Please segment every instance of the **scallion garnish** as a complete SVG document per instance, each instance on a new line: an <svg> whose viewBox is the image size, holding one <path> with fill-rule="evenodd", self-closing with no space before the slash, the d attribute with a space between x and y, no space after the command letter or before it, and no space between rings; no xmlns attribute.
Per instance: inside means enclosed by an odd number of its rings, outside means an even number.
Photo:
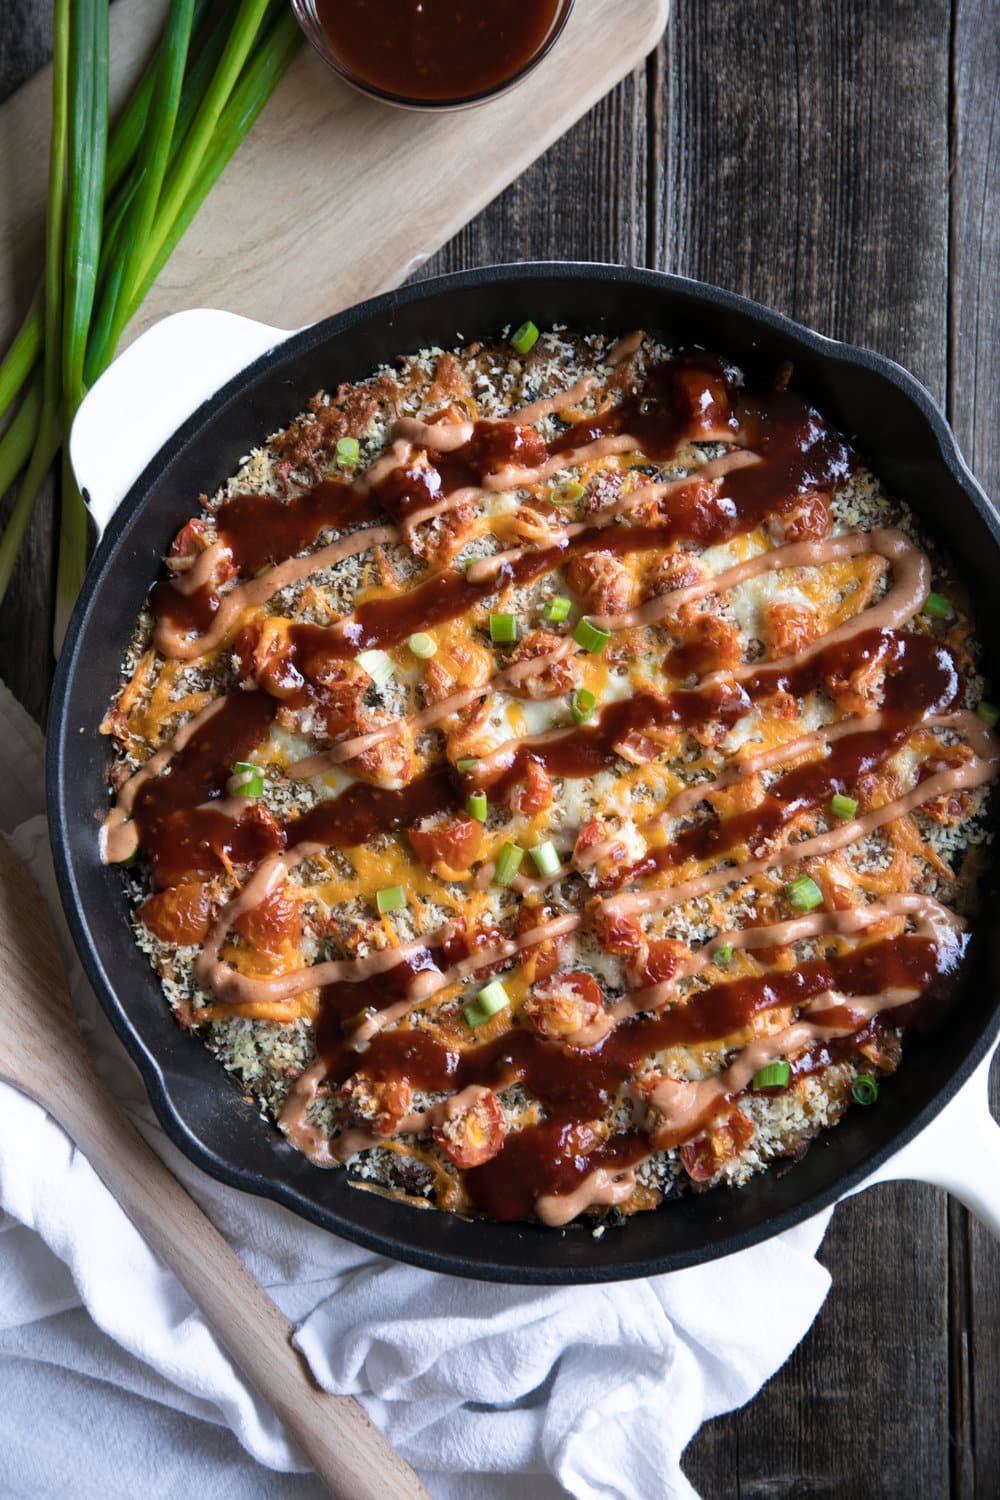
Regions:
<svg viewBox="0 0 1000 1500"><path fill-rule="evenodd" d="M335 448L336 461L343 467L356 467L360 460L360 444L356 438L348 437L342 437L337 442Z"/></svg>
<svg viewBox="0 0 1000 1500"><path fill-rule="evenodd" d="M875 1103L879 1095L879 1087L877 1081L869 1075L861 1074L854 1081L852 1085L852 1095L859 1104L869 1106Z"/></svg>
<svg viewBox="0 0 1000 1500"><path fill-rule="evenodd" d="M539 874L544 877L549 877L558 873L561 868L561 859L552 841L546 841L530 850L533 861Z"/></svg>
<svg viewBox="0 0 1000 1500"><path fill-rule="evenodd" d="M573 632L573 639L582 649L589 653L599 653L603 651L611 638L611 633L596 627L588 618L583 617L578 622Z"/></svg>
<svg viewBox="0 0 1000 1500"><path fill-rule="evenodd" d="M499 981L493 980L479 991L475 998L463 1006L463 1015L469 1027L477 1027L488 1021L491 1017L510 1004L509 997L503 985Z"/></svg>
<svg viewBox="0 0 1000 1500"><path fill-rule="evenodd" d="M466 800L466 810L469 816L478 822L485 823L488 815L488 799L486 794L482 792L476 792L469 795Z"/></svg>
<svg viewBox="0 0 1000 1500"><path fill-rule="evenodd" d="M421 659L430 659L436 654L437 645L433 637L425 632L416 632L409 637L408 646L413 655Z"/></svg>
<svg viewBox="0 0 1000 1500"><path fill-rule="evenodd" d="M830 803L830 812L833 817L843 820L850 820L854 818L857 812L858 806L857 800L838 793L833 796Z"/></svg>
<svg viewBox="0 0 1000 1500"><path fill-rule="evenodd" d="M456 763L456 768L459 773L464 774L474 769L479 763L476 758L461 758Z"/></svg>
<svg viewBox="0 0 1000 1500"><path fill-rule="evenodd" d="M946 620L950 618L953 613L953 607L950 600L945 596L939 593L932 592L927 595L923 608L923 613L931 618Z"/></svg>
<svg viewBox="0 0 1000 1500"><path fill-rule="evenodd" d="M542 611L544 619L550 623L562 623L567 619L570 613L572 602L570 598L565 596L554 596L546 601Z"/></svg>
<svg viewBox="0 0 1000 1500"><path fill-rule="evenodd" d="M732 960L734 952L734 948L732 944L724 944L718 946L713 952L712 957L717 964L726 965Z"/></svg>
<svg viewBox="0 0 1000 1500"><path fill-rule="evenodd" d="M341 1021L341 1029L344 1034L348 1035L377 1014L375 1006L368 1005Z"/></svg>
<svg viewBox="0 0 1000 1500"><path fill-rule="evenodd" d="M596 695L592 692L582 688L574 691L571 697L571 713L575 722L579 724L586 723L593 715L597 702Z"/></svg>
<svg viewBox="0 0 1000 1500"><path fill-rule="evenodd" d="M511 613L491 613L489 617L489 628L492 642L498 644L509 644L517 641L518 635L517 618Z"/></svg>
<svg viewBox="0 0 1000 1500"><path fill-rule="evenodd" d="M814 880L809 875L802 875L787 883L783 889L783 894L788 904L798 911L809 912L822 905L823 897L822 892Z"/></svg>
<svg viewBox="0 0 1000 1500"><path fill-rule="evenodd" d="M989 728L995 727L1000 719L1000 707L982 699L974 711Z"/></svg>
<svg viewBox="0 0 1000 1500"><path fill-rule="evenodd" d="M511 885L519 870L524 857L524 851L520 846L507 842L502 848L497 860L493 876L493 884L500 886L507 886Z"/></svg>
<svg viewBox="0 0 1000 1500"><path fill-rule="evenodd" d="M381 889L376 894L376 904L379 914L385 914L404 908L407 904L407 899L404 890L400 885Z"/></svg>
<svg viewBox="0 0 1000 1500"><path fill-rule="evenodd" d="M365 671L377 688L382 688L391 680L394 674L394 665L390 657L383 651L376 648L359 653L356 659L358 665Z"/></svg>
<svg viewBox="0 0 1000 1500"><path fill-rule="evenodd" d="M568 506L576 504L586 493L585 486L575 481L566 481L561 484L550 489L548 497L551 504L558 506Z"/></svg>
<svg viewBox="0 0 1000 1500"><path fill-rule="evenodd" d="M760 1089L778 1087L785 1087L789 1082L791 1071L790 1065L787 1061L782 1060L769 1063L758 1070L753 1077L752 1086L755 1090Z"/></svg>
<svg viewBox="0 0 1000 1500"><path fill-rule="evenodd" d="M516 330L511 339L511 344L518 353L525 354L534 346L539 337L539 331L537 327L532 321L528 320Z"/></svg>
<svg viewBox="0 0 1000 1500"><path fill-rule="evenodd" d="M252 762L236 762L232 768L232 777L227 789L231 795L235 795L259 798L264 794L264 776L260 768Z"/></svg>

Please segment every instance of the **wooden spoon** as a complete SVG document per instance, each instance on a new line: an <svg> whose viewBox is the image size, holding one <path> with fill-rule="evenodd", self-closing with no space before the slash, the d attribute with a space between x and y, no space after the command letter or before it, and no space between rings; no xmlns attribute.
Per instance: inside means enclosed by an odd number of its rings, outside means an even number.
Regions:
<svg viewBox="0 0 1000 1500"><path fill-rule="evenodd" d="M45 902L22 864L0 836L0 1077L44 1106L78 1146L146 1240L178 1278L246 1377L266 1400L334 1496L342 1500L431 1500L420 1480L373 1425L355 1400L320 1392L291 1342L292 1327L187 1193L123 1115L94 1070L76 1023L53 927Z"/></svg>

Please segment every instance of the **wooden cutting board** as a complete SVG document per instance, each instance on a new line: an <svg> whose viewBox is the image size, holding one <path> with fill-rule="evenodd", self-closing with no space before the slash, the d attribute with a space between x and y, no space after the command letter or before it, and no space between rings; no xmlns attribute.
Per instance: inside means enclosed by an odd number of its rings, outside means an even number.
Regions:
<svg viewBox="0 0 1000 1500"><path fill-rule="evenodd" d="M643 59L664 31L670 0L578 0L563 35L549 57L511 94L475 109L430 116L380 105L345 85L305 46L247 138L225 171L124 337L124 344L166 313L195 306L219 307L292 329L402 282ZM0 345L5 346L18 324L39 275L44 224L51 71L44 69L0 108ZM118 0L112 9L112 105L131 88L162 25L168 0Z"/></svg>

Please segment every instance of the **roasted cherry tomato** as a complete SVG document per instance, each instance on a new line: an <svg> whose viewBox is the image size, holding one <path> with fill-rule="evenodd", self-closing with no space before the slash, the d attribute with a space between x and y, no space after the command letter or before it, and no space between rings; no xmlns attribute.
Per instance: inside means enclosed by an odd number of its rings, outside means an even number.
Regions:
<svg viewBox="0 0 1000 1500"><path fill-rule="evenodd" d="M637 987L652 986L673 978L683 961L689 957L689 949L684 943L664 938L640 947L639 951L633 954L627 966L629 980Z"/></svg>
<svg viewBox="0 0 1000 1500"><path fill-rule="evenodd" d="M395 1078L385 1079L373 1078L361 1071L350 1077L341 1087L341 1097L351 1117L356 1123L371 1127L375 1132L384 1136L391 1136L410 1112L412 1100L412 1089L407 1079Z"/></svg>
<svg viewBox="0 0 1000 1500"><path fill-rule="evenodd" d="M279 954L286 945L297 947L302 939L302 926L298 905L282 887L270 893L262 902L236 919L233 927L254 949L273 956Z"/></svg>
<svg viewBox="0 0 1000 1500"><path fill-rule="evenodd" d="M212 903L208 885L201 882L184 882L161 891L147 899L138 910L139 921L155 936L165 942L187 945L201 942L206 936L211 925Z"/></svg>
<svg viewBox="0 0 1000 1500"><path fill-rule="evenodd" d="M475 1101L449 1116L440 1125L433 1127L433 1136L436 1143L460 1169L467 1169L478 1166L498 1155L503 1146L506 1129L502 1108L496 1094L491 1090L484 1088Z"/></svg>
<svg viewBox="0 0 1000 1500"><path fill-rule="evenodd" d="M516 784L511 792L509 800L512 811L528 817L533 817L545 811L551 806L553 798L551 781L541 762L536 757L528 757L525 767L524 780Z"/></svg>
<svg viewBox="0 0 1000 1500"><path fill-rule="evenodd" d="M523 1008L535 1028L542 1036L555 1041L563 1040L589 1027L604 1014L603 994L596 978L585 972L556 973L535 985Z"/></svg>
<svg viewBox="0 0 1000 1500"><path fill-rule="evenodd" d="M424 865L430 868L439 861L452 870L466 870L477 857L482 846L484 834L482 824L470 817L440 821L427 820L424 826L416 826L407 830L406 836L414 852Z"/></svg>
<svg viewBox="0 0 1000 1500"><path fill-rule="evenodd" d="M744 1114L735 1106L729 1114L712 1125L709 1130L682 1145L680 1149L681 1160L689 1176L695 1181L707 1181L714 1177L727 1162L739 1156L754 1134L754 1127Z"/></svg>

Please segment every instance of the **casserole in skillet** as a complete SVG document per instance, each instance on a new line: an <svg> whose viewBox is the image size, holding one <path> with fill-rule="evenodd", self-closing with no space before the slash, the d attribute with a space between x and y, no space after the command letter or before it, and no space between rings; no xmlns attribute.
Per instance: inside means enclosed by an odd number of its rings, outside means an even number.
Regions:
<svg viewBox="0 0 1000 1500"><path fill-rule="evenodd" d="M685 303L687 298L692 299L686 308L689 314L700 300L700 311L704 313L707 294L700 289L694 289L684 284L674 284L670 287L674 294L673 319L673 326L670 330L671 334L679 331L680 337L671 337L669 341L674 347L685 340L684 335L690 330L683 328L684 318L677 315L685 310ZM747 328L753 328L756 321L756 333L760 332L762 315L754 310L748 312L743 304L738 303L738 299L731 299L719 298L717 302L717 309L720 313L727 312L736 320L731 326L735 327L739 321L737 314L741 314L748 319L744 334L742 346L727 338L724 343L716 340L716 347L725 347L727 354L731 350L737 354L749 352L753 356L752 340L749 345L745 337ZM686 1232L699 1221L700 1210L696 1208L690 1209L687 1203L677 1205L676 1210L678 1217L679 1230L673 1226L667 1227L662 1215L655 1216L660 1228L660 1236L658 1248L663 1250L664 1254L670 1256L670 1243L672 1239L676 1248L678 1232L681 1240L685 1238ZM801 367L801 356L804 352L805 362L808 366L811 355L815 368L816 350L809 350L809 336L786 335L784 348L781 347L782 340L776 335L782 331L779 327L775 332L775 337L772 348L769 352L771 368L771 377L782 361L781 356L788 357L796 352L792 345L795 339L799 338L801 345L799 363ZM569 298L568 293L573 288L576 279L575 290L579 291L585 272L581 271L575 274L562 271L560 267L560 271L551 273L551 279L547 285L545 274L540 274L540 286L535 290L540 303L551 302L553 295L552 289L556 282L557 277L562 280L565 299L564 306L568 304ZM885 1099L880 1105L875 1119L875 1112L871 1112L865 1119L872 1122L869 1127L869 1140L866 1144L874 1145L876 1155L878 1148L878 1138L882 1135L887 1117L894 1113L892 1105L889 1099ZM630 293L638 293L645 281L645 290L651 292L654 286L658 286L659 278L651 277L644 277L637 273L633 282L626 272L622 277L622 289L628 288ZM816 1154L814 1151L797 1170L787 1178L782 1180L780 1185L768 1184L765 1190L769 1193L776 1193L779 1201L786 1191L784 1184L801 1174L810 1173L811 1164ZM753 1184L738 1196L743 1199L745 1194L748 1203L752 1201L758 1210L765 1201L765 1194L757 1190L763 1185L757 1184ZM494 1245L503 1244L505 1231L498 1226L479 1226L480 1229L494 1236ZM858 363L852 362L853 372L858 378L862 387L864 383L864 359ZM623 327L627 327L629 323L638 322L638 318L630 317L624 317L616 321L613 332L617 332ZM591 271L586 273L592 278L595 291L600 290L603 279L602 273ZM603 629L602 621L606 618L594 612L587 617L590 621L599 631ZM516 286L521 278L527 280L527 270L509 277L509 282ZM735 1217L730 1219L728 1227L738 1230L738 1224L741 1216L738 1212ZM240 451L244 451L250 444L246 437L242 440L246 446L241 450L231 454L230 462L239 457ZM857 1135L844 1135L844 1127L836 1133L837 1139L843 1135L845 1139L856 1141ZM460 1233L473 1230L473 1226L467 1225L455 1225L455 1229ZM967 519L973 526L979 519L974 506L970 506L975 518L971 515ZM805 388L810 396L814 394L815 384L807 380ZM460 293L463 289L461 285L463 278L459 278L457 283L453 284L451 290ZM700 1221L703 1227L712 1221L712 1217L701 1214ZM172 530L176 531L177 523L182 517L174 511ZM604 1259L604 1255L587 1252L593 1255L594 1262L598 1263ZM665 326L663 317L654 322L658 330ZM461 324L463 328L470 320L466 317L461 317ZM633 309L637 302L643 300L633 295L632 302ZM467 792L468 797L474 797L479 788ZM166 550L167 537L160 544L161 550ZM548 1268L541 1266L541 1274L549 1274ZM495 610L491 613L501 614L510 613L509 611ZM631 1235L638 1226L633 1224L628 1230ZM719 1229L723 1236L727 1227L723 1224ZM643 320L653 325L654 319L647 317ZM603 1274L615 1274L613 1270L603 1270ZM640 1264L635 1269L648 1269L648 1265L644 1266ZM267 431L267 426L257 428L258 434L262 430ZM629 300L628 295L624 295L622 299L626 304ZM543 318L546 312L543 305L540 309ZM324 1190L323 1196L329 1198L329 1190ZM429 300L433 300L430 293L423 293ZM523 301L519 300L519 307L525 310ZM470 304L466 303L465 312L470 311ZM644 1247L637 1247L637 1251L641 1255ZM837 369L836 361L833 361L832 368ZM862 1147L862 1159L865 1153L865 1147ZM510 293L511 287L509 283L506 290ZM553 322L561 315L557 312ZM572 1251L571 1258L578 1259ZM292 1173L293 1177L298 1169L293 1169ZM586 698L582 705L586 709ZM727 1205L726 1214L728 1215L730 1211ZM480 317L480 327L484 319ZM459 321L457 317L455 321L457 326ZM936 436L932 431L932 439ZM732 1240L728 1246L732 1248ZM363 1195L353 1195L359 1198ZM520 1230L514 1232L520 1235ZM599 1269L596 1274L602 1274ZM418 1246L417 1253L421 1253ZM425 1219L427 1216L418 1216ZM524 288L519 288L519 293ZM724 943L720 946L727 947ZM821 341L815 341L818 345ZM384 308L389 305L383 304ZM623 296L620 290L619 295ZM538 307L539 303L534 304ZM626 306L625 311L629 310Z"/></svg>
<svg viewBox="0 0 1000 1500"><path fill-rule="evenodd" d="M118 746L103 854L130 867L138 935L183 1026L195 1029L317 1166L348 1163L364 1184L455 1212L565 1224L581 1212L633 1214L689 1187L742 1182L775 1158L795 1157L852 1102L871 1104L899 1061L904 1028L944 992L958 970L980 862L983 792L998 763L969 620L940 564L936 575L906 506L887 499L840 435L788 387L788 367L757 391L717 356L665 351L639 332L614 342L526 325L506 340L419 353L312 402L179 531L133 636L123 686L103 724Z"/></svg>

